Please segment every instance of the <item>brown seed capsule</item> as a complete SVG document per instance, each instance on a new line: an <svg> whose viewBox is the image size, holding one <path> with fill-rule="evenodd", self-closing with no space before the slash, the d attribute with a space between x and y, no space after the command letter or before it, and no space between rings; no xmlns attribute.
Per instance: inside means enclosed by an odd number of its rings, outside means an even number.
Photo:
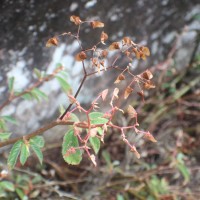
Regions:
<svg viewBox="0 0 200 200"><path fill-rule="evenodd" d="M54 38L51 38L47 41L46 46L46 47L57 46L58 44L58 39L56 37L52 37Z"/></svg>

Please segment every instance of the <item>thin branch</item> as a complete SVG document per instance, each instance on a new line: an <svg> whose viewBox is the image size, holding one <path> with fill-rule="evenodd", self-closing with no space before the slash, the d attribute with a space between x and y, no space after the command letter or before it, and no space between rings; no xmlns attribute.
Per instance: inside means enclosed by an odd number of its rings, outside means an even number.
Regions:
<svg viewBox="0 0 200 200"><path fill-rule="evenodd" d="M35 131L24 136L16 137L18 138L13 138L3 142L0 142L0 148L14 143L18 141L18 140L27 139L27 140L35 136L43 134L44 132L58 125L73 125L74 123L75 122L67 121L68 122L62 121L54 121L40 128Z"/></svg>
<svg viewBox="0 0 200 200"><path fill-rule="evenodd" d="M8 105L14 100L24 95L25 94L29 93L35 88L37 88L45 82L52 80L55 76L56 74L63 70L63 67L61 67L57 69L51 74L47 75L47 76L40 79L31 86L22 92L16 95L13 95L11 92L9 96L5 101L0 107L0 111L6 106Z"/></svg>
<svg viewBox="0 0 200 200"><path fill-rule="evenodd" d="M87 74L85 74L82 80L80 85L79 86L78 90L76 92L75 97L74 95L75 99L78 95L87 77ZM68 111L69 111L73 104L71 103L67 108L63 114L61 115L59 119L62 120Z"/></svg>

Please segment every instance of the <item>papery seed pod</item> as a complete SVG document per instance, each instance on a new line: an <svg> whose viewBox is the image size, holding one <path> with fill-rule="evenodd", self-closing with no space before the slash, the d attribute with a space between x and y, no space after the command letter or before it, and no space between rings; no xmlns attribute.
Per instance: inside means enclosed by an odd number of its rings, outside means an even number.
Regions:
<svg viewBox="0 0 200 200"><path fill-rule="evenodd" d="M70 18L70 21L75 23L75 25L80 25L82 21L81 20L79 16L72 15Z"/></svg>
<svg viewBox="0 0 200 200"><path fill-rule="evenodd" d="M87 54L86 56L85 52L81 51L83 52L78 53L75 57L76 61L82 61L86 59L87 58Z"/></svg>
<svg viewBox="0 0 200 200"><path fill-rule="evenodd" d="M101 38L100 38L102 43L105 44L105 41L108 39L108 35L104 32L101 33Z"/></svg>
<svg viewBox="0 0 200 200"><path fill-rule="evenodd" d="M130 53L127 49L124 53L127 57L129 57L131 53L131 51Z"/></svg>
<svg viewBox="0 0 200 200"><path fill-rule="evenodd" d="M89 156L91 157L90 158L95 167L96 167L97 163L96 165L96 159L94 154L93 154Z"/></svg>
<svg viewBox="0 0 200 200"><path fill-rule="evenodd" d="M120 74L117 78L115 82L114 83L116 84L122 81L123 80L125 80L125 76L122 74Z"/></svg>
<svg viewBox="0 0 200 200"><path fill-rule="evenodd" d="M114 42L109 46L109 50L115 50L120 49L119 43L118 42Z"/></svg>
<svg viewBox="0 0 200 200"><path fill-rule="evenodd" d="M135 109L130 105L129 105L127 109L128 114L130 118L136 118L137 117L137 113Z"/></svg>
<svg viewBox="0 0 200 200"><path fill-rule="evenodd" d="M118 97L119 89L117 88L115 88L113 92L113 97L117 98L116 99L120 97Z"/></svg>
<svg viewBox="0 0 200 200"><path fill-rule="evenodd" d="M99 61L98 63L98 58L93 58L91 59L93 66L96 66L97 68Z"/></svg>
<svg viewBox="0 0 200 200"><path fill-rule="evenodd" d="M142 98L143 102L144 100L144 91L142 90L136 93Z"/></svg>
<svg viewBox="0 0 200 200"><path fill-rule="evenodd" d="M101 93L101 97L103 101L106 99L108 93L108 89L106 89Z"/></svg>
<svg viewBox="0 0 200 200"><path fill-rule="evenodd" d="M140 59L140 52L136 49L138 48L132 48L133 53L134 52L137 59Z"/></svg>
<svg viewBox="0 0 200 200"><path fill-rule="evenodd" d="M147 56L150 56L150 51L148 47L146 47L142 46L141 48L140 46L140 50Z"/></svg>
<svg viewBox="0 0 200 200"><path fill-rule="evenodd" d="M129 85L125 90L124 95L124 99L127 99L129 95L133 92L133 87L132 89Z"/></svg>
<svg viewBox="0 0 200 200"><path fill-rule="evenodd" d="M143 85L144 89L151 89L155 88L155 85L150 81L146 81Z"/></svg>
<svg viewBox="0 0 200 200"><path fill-rule="evenodd" d="M124 37L122 41L124 43L122 44L126 44L130 45L132 41L129 37Z"/></svg>
<svg viewBox="0 0 200 200"><path fill-rule="evenodd" d="M140 50L139 55L140 53L140 58L143 58L141 59L146 60L146 55L142 52Z"/></svg>
<svg viewBox="0 0 200 200"><path fill-rule="evenodd" d="M108 54L108 51L107 50L103 50L102 52L101 50L101 56L104 58L106 58Z"/></svg>
<svg viewBox="0 0 200 200"><path fill-rule="evenodd" d="M90 135L91 137L95 137L97 134L97 128L93 128L91 129L90 130Z"/></svg>
<svg viewBox="0 0 200 200"><path fill-rule="evenodd" d="M99 21L93 21L89 24L91 24L92 28L100 28L104 27L104 23L103 23Z"/></svg>
<svg viewBox="0 0 200 200"><path fill-rule="evenodd" d="M149 131L145 133L144 138L150 140L152 142L157 142L157 141Z"/></svg>
<svg viewBox="0 0 200 200"><path fill-rule="evenodd" d="M140 155L138 151L136 150L135 146L132 146L131 148L131 152L133 152L138 159L140 159Z"/></svg>
<svg viewBox="0 0 200 200"><path fill-rule="evenodd" d="M57 46L58 44L58 39L56 37L52 37L54 38L51 38L47 41L46 46L46 47Z"/></svg>
<svg viewBox="0 0 200 200"><path fill-rule="evenodd" d="M147 80L149 80L153 78L153 74L149 71L151 70L146 69L148 70L145 71L141 74L139 76Z"/></svg>

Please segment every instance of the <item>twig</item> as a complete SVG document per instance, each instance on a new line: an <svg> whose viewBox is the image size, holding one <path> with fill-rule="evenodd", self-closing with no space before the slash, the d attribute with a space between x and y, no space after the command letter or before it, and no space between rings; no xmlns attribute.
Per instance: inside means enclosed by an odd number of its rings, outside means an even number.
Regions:
<svg viewBox="0 0 200 200"><path fill-rule="evenodd" d="M2 142L0 142L0 148L14 143L24 138L28 140L29 139L35 136L43 134L44 132L58 125L73 125L74 123L75 122L67 121L68 122L62 121L54 121L40 128L35 131L24 136L17 137L17 138L10 139L6 141Z"/></svg>
<svg viewBox="0 0 200 200"><path fill-rule="evenodd" d="M10 93L9 97L6 99L4 103L2 103L2 105L0 107L0 111L6 106L12 102L14 100L26 94L31 92L33 89L38 87L44 83L45 82L49 81L54 78L56 74L63 70L63 67L61 67L57 69L54 72L54 73L47 75L47 76L40 79L35 83L31 86L22 92L16 95L13 95L13 93Z"/></svg>

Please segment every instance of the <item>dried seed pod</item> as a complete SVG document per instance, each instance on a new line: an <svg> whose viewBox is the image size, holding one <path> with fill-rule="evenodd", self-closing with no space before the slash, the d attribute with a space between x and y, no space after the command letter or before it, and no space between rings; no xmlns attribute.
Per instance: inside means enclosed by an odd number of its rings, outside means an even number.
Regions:
<svg viewBox="0 0 200 200"><path fill-rule="evenodd" d="M145 133L144 138L145 138L151 141L152 142L157 142L157 141L149 131Z"/></svg>
<svg viewBox="0 0 200 200"><path fill-rule="evenodd" d="M115 50L120 49L119 43L118 42L114 42L109 46L109 50Z"/></svg>
<svg viewBox="0 0 200 200"><path fill-rule="evenodd" d="M128 114L130 118L136 118L137 117L137 113L135 109L130 105L129 105L127 109Z"/></svg>
<svg viewBox="0 0 200 200"><path fill-rule="evenodd" d="M47 41L46 46L46 47L57 46L58 44L58 39L56 37L52 37L54 38L51 38Z"/></svg>
<svg viewBox="0 0 200 200"><path fill-rule="evenodd" d="M100 38L102 43L105 44L105 41L108 39L108 35L104 32L101 33L101 38Z"/></svg>
<svg viewBox="0 0 200 200"><path fill-rule="evenodd" d="M149 80L150 81L146 81L143 86L145 90L146 89L151 89L155 88L155 85Z"/></svg>
<svg viewBox="0 0 200 200"><path fill-rule="evenodd" d="M81 20L79 16L72 15L70 18L70 21L75 23L75 25L80 25L82 21Z"/></svg>
<svg viewBox="0 0 200 200"><path fill-rule="evenodd" d="M107 50L103 50L102 52L101 50L101 56L105 58L107 57L108 53L108 51Z"/></svg>
<svg viewBox="0 0 200 200"><path fill-rule="evenodd" d="M148 47L143 46L141 47L140 48L140 49L143 53L144 55L149 56L150 56L150 51Z"/></svg>
<svg viewBox="0 0 200 200"><path fill-rule="evenodd" d="M125 76L122 74L120 74L117 78L114 83L116 84L122 82L120 81L125 80Z"/></svg>
<svg viewBox="0 0 200 200"><path fill-rule="evenodd" d="M147 69L147 70L143 72L143 73L139 75L139 77L143 78L147 80L149 80L153 78L153 74L150 72L151 71Z"/></svg>
<svg viewBox="0 0 200 200"><path fill-rule="evenodd" d="M132 41L129 37L124 37L122 41L124 45L125 44L130 45Z"/></svg>
<svg viewBox="0 0 200 200"><path fill-rule="evenodd" d="M93 21L89 24L91 24L92 28L100 28L104 27L104 23L103 23L99 21Z"/></svg>
<svg viewBox="0 0 200 200"><path fill-rule="evenodd" d="M129 95L133 92L133 87L132 89L129 85L125 90L124 95L124 99L127 99Z"/></svg>
<svg viewBox="0 0 200 200"><path fill-rule="evenodd" d="M78 61L82 61L86 59L87 58L87 54L86 56L85 52L81 51L83 52L78 53L75 58L77 62Z"/></svg>

